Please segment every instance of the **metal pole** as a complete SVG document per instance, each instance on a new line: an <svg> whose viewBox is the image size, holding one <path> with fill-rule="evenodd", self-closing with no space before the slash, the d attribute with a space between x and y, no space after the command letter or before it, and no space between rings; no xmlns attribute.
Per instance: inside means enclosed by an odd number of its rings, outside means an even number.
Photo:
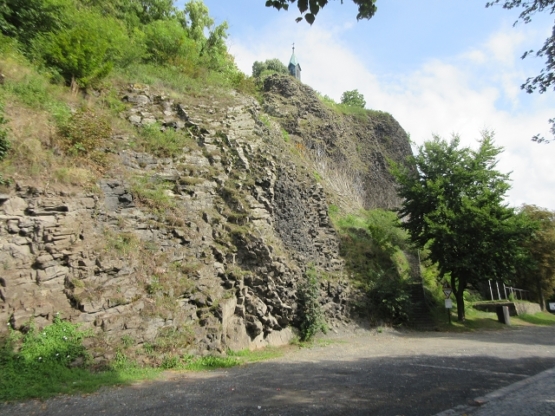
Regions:
<svg viewBox="0 0 555 416"><path fill-rule="evenodd" d="M490 298L493 302L494 299L491 285L491 280L488 280L488 282L490 293Z"/></svg>

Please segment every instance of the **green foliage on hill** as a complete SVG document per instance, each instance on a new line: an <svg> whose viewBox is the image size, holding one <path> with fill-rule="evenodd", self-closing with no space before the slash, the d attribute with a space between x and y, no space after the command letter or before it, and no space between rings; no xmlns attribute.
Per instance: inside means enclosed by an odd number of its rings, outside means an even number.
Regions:
<svg viewBox="0 0 555 416"><path fill-rule="evenodd" d="M274 73L288 74L288 68L278 59L269 59L263 62L261 61L254 61L252 68L252 76L256 78L266 75Z"/></svg>
<svg viewBox="0 0 555 416"><path fill-rule="evenodd" d="M7 0L0 5L0 30L3 35L16 41L20 50L35 64L49 71L54 79L59 78L67 84L74 82L82 88L95 87L115 68L124 69L132 65L139 65L151 62L158 65L171 67L177 72L183 72L192 77L204 76L211 71L222 74L222 79L229 84L242 82L237 76L239 72L225 45L228 27L226 22L216 26L203 0L193 0L187 3L183 10L178 10L170 0Z"/></svg>
<svg viewBox="0 0 555 416"><path fill-rule="evenodd" d="M524 247L528 253L527 260L518 267L514 282L517 287L529 290L544 310L546 300L553 296L555 288L555 212L532 205L523 205L519 211L536 224L536 230L524 241Z"/></svg>
<svg viewBox="0 0 555 416"><path fill-rule="evenodd" d="M344 92L341 97L341 104L353 107L363 108L367 105L363 95L356 89L354 90Z"/></svg>
<svg viewBox="0 0 555 416"><path fill-rule="evenodd" d="M409 319L410 305L408 286L411 275L411 268L408 257L411 251L408 245L408 235L399 226L399 220L394 212L377 209L344 216L331 213L341 238L341 253L346 262L346 268L357 283L368 294L370 301L369 309L373 317L382 319L396 324L405 323Z"/></svg>
<svg viewBox="0 0 555 416"><path fill-rule="evenodd" d="M516 269L526 254L523 245L534 230L533 223L504 204L503 200L509 188L508 177L496 169L498 155L503 151L494 145L492 134L484 132L476 150L460 146L459 138L455 137L448 141L435 137L418 148L418 153L409 159L415 170L392 162L392 172L399 184L398 194L403 200L399 216L405 219L401 226L410 234L410 241L419 248L428 250L430 260L437 264L441 278L449 279L457 302L458 321L465 321L464 304L464 292L467 287L488 279L507 280L514 276Z"/></svg>

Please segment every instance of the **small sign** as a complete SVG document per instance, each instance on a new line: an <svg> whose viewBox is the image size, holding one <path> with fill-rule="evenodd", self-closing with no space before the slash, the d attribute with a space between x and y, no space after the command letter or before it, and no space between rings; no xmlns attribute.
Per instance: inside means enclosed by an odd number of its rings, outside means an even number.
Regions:
<svg viewBox="0 0 555 416"><path fill-rule="evenodd" d="M445 282L443 285L443 292L445 296L445 297L447 300L450 296L452 292L451 285L450 287L449 283Z"/></svg>
<svg viewBox="0 0 555 416"><path fill-rule="evenodd" d="M452 301L451 299L445 299L445 308L448 309L452 309L453 306Z"/></svg>
<svg viewBox="0 0 555 416"><path fill-rule="evenodd" d="M549 305L549 310L554 311L555 311L555 302L550 302Z"/></svg>

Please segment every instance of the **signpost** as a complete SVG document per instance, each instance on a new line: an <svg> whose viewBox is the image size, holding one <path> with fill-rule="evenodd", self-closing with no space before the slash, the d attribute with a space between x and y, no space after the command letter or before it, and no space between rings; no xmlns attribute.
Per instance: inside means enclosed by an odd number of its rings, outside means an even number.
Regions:
<svg viewBox="0 0 555 416"><path fill-rule="evenodd" d="M443 292L445 296L445 307L447 311L449 322L450 325L451 323L451 317L452 301L450 298L451 292L452 294L452 289L448 282L444 282L443 287Z"/></svg>

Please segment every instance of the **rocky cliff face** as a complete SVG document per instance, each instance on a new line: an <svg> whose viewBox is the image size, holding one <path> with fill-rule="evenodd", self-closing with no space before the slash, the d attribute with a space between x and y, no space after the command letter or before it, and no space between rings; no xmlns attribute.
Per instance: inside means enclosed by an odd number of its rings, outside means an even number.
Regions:
<svg viewBox="0 0 555 416"><path fill-rule="evenodd" d="M407 134L390 114L378 111L368 111L364 114L345 115L325 105L311 88L288 77L273 75L264 81L264 111L276 118L281 126L306 154L314 169L319 172L336 196L350 198L363 208L393 208L399 205L399 200L396 194L394 179L387 169L387 159L402 163L411 152Z"/></svg>
<svg viewBox="0 0 555 416"><path fill-rule="evenodd" d="M331 326L350 319L350 300L358 295L348 284L339 253L339 240L327 214L334 182L314 174L313 166L320 166L320 176L344 169L341 177L352 180L345 188L361 187L366 207L395 205L393 186L385 168L385 157L400 159L409 154L408 140L394 120L371 119L354 121L325 108L309 88L288 77L274 77L267 80L263 106L250 97L230 96L223 99L172 99L151 91L147 86L133 85L121 95L129 108L121 116L139 127L158 122L165 129L187 130L194 140L175 158L162 158L133 150L131 137L113 137L121 143L112 173L91 190L63 190L21 182L12 193L0 196L0 261L4 267L0 275L0 321L16 329L24 329L31 319L38 328L48 324L57 313L94 331L96 336L87 342L97 361L109 360L122 339L132 340L134 345L160 346L169 338L192 353L220 352L288 343L299 318L297 288L309 267L323 274L320 301ZM293 137L292 143L284 140L282 127ZM3 323L0 333L8 329Z"/></svg>

